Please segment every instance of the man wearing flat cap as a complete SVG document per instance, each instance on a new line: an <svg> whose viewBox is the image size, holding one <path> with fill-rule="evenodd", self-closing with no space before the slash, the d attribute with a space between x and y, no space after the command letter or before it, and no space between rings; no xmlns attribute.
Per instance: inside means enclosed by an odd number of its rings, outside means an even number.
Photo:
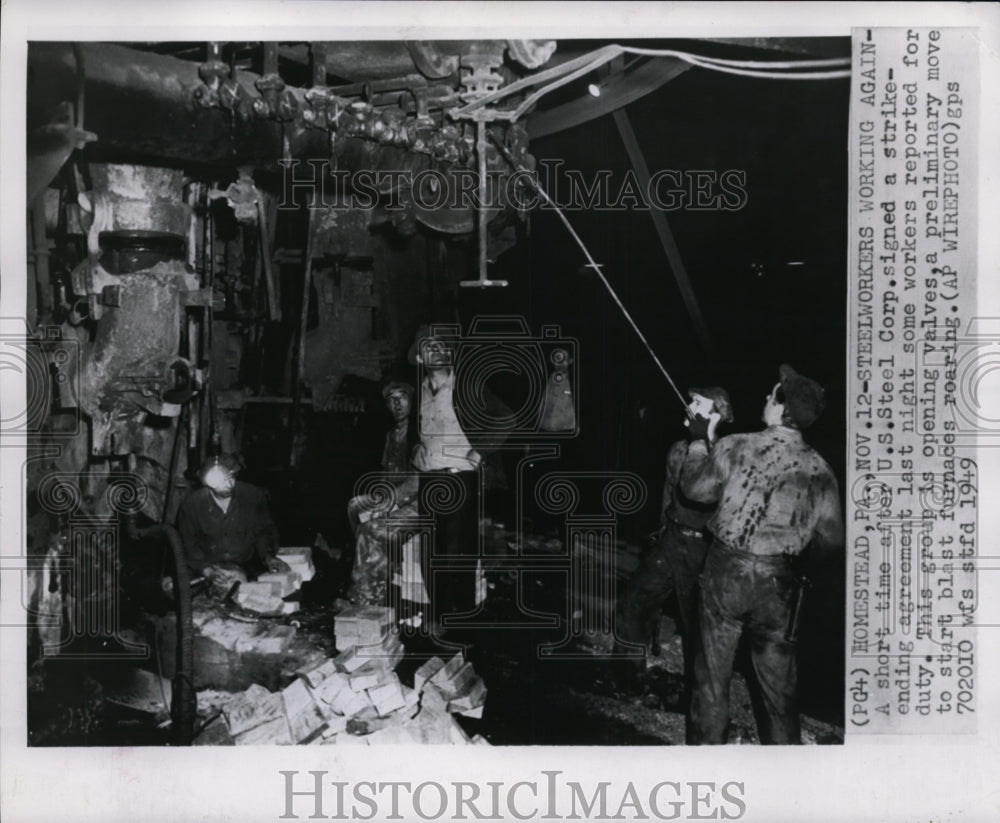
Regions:
<svg viewBox="0 0 1000 823"><path fill-rule="evenodd" d="M355 536L355 556L347 599L357 605L384 606L389 603L389 587L393 569L400 559L389 557L393 535L408 526L407 520L417 516L417 482L411 459L415 443L415 427L410 420L414 387L409 383L399 380L388 380L381 390L393 424L386 434L380 467L394 487L394 493L387 497L368 494L355 495L348 503L348 518ZM422 596L412 593L423 588L417 584L405 599L420 603Z"/></svg>
<svg viewBox="0 0 1000 823"><path fill-rule="evenodd" d="M690 683L696 645L698 577L702 570L708 549L706 526L715 506L689 500L677 485L692 438L709 438L714 443L716 426L733 421L732 406L727 392L721 387L689 389L690 402L685 422L689 436L674 443L668 452L661 513L661 526L656 544L643 555L638 568L627 584L619 603L617 634L620 639L637 644L645 644L650 636L655 636L663 602L672 591L676 596L678 625L682 641L686 685Z"/></svg>
<svg viewBox="0 0 1000 823"><path fill-rule="evenodd" d="M489 459L507 438L513 419L509 409L484 386L456 380L459 338L424 324L418 329L409 352L410 363L422 366L424 376L419 385L418 443L413 460L421 487L436 485L443 493L446 485L456 504L436 512L434 562L431 547L425 547L421 555L421 572L431 603L431 632L441 641L459 627L454 619L461 614L470 615L476 608L478 580L476 565L479 555L479 519L481 492L490 483L496 469Z"/></svg>
<svg viewBox="0 0 1000 823"><path fill-rule="evenodd" d="M827 462L803 440L802 432L822 414L825 393L817 383L782 364L779 379L767 397L762 416L766 428L760 432L725 436L713 445L709 436L690 446L679 484L689 499L718 505L707 525L713 537L701 579L700 646L696 656L688 730L688 743L709 744L726 742L729 719L729 692L736 647L745 631L750 637L753 666L760 686L763 710L757 721L761 743L801 743L797 695L796 645L792 628L799 582L793 561L810 543L820 549L840 549L843 544L843 524L837 480Z"/></svg>

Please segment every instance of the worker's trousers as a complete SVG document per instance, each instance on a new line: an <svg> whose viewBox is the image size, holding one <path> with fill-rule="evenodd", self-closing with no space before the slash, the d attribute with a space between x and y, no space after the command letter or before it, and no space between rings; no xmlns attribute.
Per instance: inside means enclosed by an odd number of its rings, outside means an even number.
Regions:
<svg viewBox="0 0 1000 823"><path fill-rule="evenodd" d="M694 682L688 726L688 742L695 744L717 744L726 742L730 716L729 695L734 659L739 641L745 630L749 634L753 667L761 691L762 711L756 720L761 743L784 744L801 742L797 699L796 646L784 639L798 585L788 556L760 556L733 550L717 541L712 544L701 579L700 646L694 663Z"/></svg>
<svg viewBox="0 0 1000 823"><path fill-rule="evenodd" d="M432 620L440 621L443 616L474 611L476 603L477 562L479 555L480 474L474 471L448 472L420 472L420 490L419 494L421 513L434 518L434 538L421 550L421 572L429 599ZM443 628L449 628L447 620Z"/></svg>
<svg viewBox="0 0 1000 823"><path fill-rule="evenodd" d="M691 677L695 650L697 646L698 598L698 580L704 566L708 545L705 539L692 530L668 521L657 543L645 553L620 598L616 633L619 639L638 644L644 644L649 640L651 624L659 619L663 603L672 590L676 594L678 625L682 640L686 677Z"/></svg>

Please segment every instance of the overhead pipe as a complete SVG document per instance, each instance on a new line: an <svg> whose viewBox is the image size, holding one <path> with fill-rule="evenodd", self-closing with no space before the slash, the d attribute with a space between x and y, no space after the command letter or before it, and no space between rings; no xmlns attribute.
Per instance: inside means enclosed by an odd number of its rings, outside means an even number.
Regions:
<svg viewBox="0 0 1000 823"><path fill-rule="evenodd" d="M80 43L79 48L86 63L87 129L101 136L96 148L211 165L231 166L245 161L273 161L282 137L280 123L265 119L234 123L230 113L221 109L199 109L192 105L192 91L202 85L198 63L109 43ZM46 124L54 104L77 96L77 67L72 48L66 43L38 42L28 47L28 120L32 126ZM287 130L291 157L320 157L328 155L329 143L322 131L310 130ZM250 96L260 75L236 69L230 79ZM305 91L290 87L286 91L294 97L299 107L306 106ZM122 100L128 97L128 116L122 116Z"/></svg>
<svg viewBox="0 0 1000 823"><path fill-rule="evenodd" d="M101 137L96 150L184 161L196 166L266 164L276 161L275 147L287 140L287 157L328 157L330 149L326 112L334 117L367 89L373 94L405 89L422 94L427 82L414 74L334 87L326 86L331 44L316 43L312 69L313 88L308 90L289 86L278 96L299 112L305 124L325 128L285 129L275 118L235 117L223 108L194 106L194 89L209 89L201 74L229 99L252 100L261 75L230 67L221 61L221 43L207 45L209 60L204 64L109 43L80 43L79 51L87 67L88 128ZM31 128L47 124L54 104L78 96L77 62L71 47L60 43L31 43L28 50L28 121ZM454 102L431 95L424 98L424 106L436 110ZM128 98L128 116L122 117L122 100Z"/></svg>

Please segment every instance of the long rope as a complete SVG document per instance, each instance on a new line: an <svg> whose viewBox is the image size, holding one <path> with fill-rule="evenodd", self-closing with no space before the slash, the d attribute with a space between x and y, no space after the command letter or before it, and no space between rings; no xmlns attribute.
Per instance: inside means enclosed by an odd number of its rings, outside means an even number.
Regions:
<svg viewBox="0 0 1000 823"><path fill-rule="evenodd" d="M556 213L584 254L588 262L588 267L595 272L657 366L682 404L688 417L693 419L693 415L688 406L688 402L685 398L622 302L583 242L562 210L547 194L534 175L516 163L508 150L491 131L491 138L515 170L523 173L529 178L541 197Z"/></svg>
<svg viewBox="0 0 1000 823"><path fill-rule="evenodd" d="M553 80L527 97L513 112L512 119L517 119L544 95L624 54L654 57L667 57L681 60L697 67L729 74L767 79L792 80L823 80L848 78L850 74L850 58L780 61L754 60L735 60L705 56L682 51L666 49L646 49L616 45L601 48L556 67L521 79L452 112L455 117L467 116L474 111L524 89ZM821 69L817 71L804 71L804 69Z"/></svg>

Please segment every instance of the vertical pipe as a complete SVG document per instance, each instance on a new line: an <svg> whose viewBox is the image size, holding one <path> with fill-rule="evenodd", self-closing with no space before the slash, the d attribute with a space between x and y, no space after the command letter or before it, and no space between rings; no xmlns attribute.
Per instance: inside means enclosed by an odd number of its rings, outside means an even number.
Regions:
<svg viewBox="0 0 1000 823"><path fill-rule="evenodd" d="M206 45L206 63L221 63L222 59L223 43L221 42L209 41ZM206 84L215 91L219 86L219 76L212 74Z"/></svg>
<svg viewBox="0 0 1000 823"><path fill-rule="evenodd" d="M305 342L312 274L312 263L315 205L310 202L305 253L303 283L296 363L293 391L293 400L290 424L291 439L290 452L290 465L295 466L295 432L301 405L301 396L305 374Z"/></svg>
<svg viewBox="0 0 1000 823"><path fill-rule="evenodd" d="M487 209L486 198L487 194L486 175L486 125L484 120L477 120L477 146L479 181L478 235L479 245L479 280L484 283L487 278L487 244L486 240L487 228Z"/></svg>
<svg viewBox="0 0 1000 823"><path fill-rule="evenodd" d="M200 284L202 288L209 287L209 274L208 270L209 264L209 234L210 208L206 202L206 206L201 225L201 257ZM198 183L198 194L192 205L197 207L202 199L202 186Z"/></svg>
<svg viewBox="0 0 1000 823"><path fill-rule="evenodd" d="M260 261L264 277L268 301L268 315L270 320L277 322L281 320L281 312L276 291L271 261L270 239L266 213L262 201L258 198L257 205ZM312 211L310 209L310 225Z"/></svg>
<svg viewBox="0 0 1000 823"><path fill-rule="evenodd" d="M326 87L327 73L326 49L324 44L318 43L310 43L312 62L312 88Z"/></svg>
<svg viewBox="0 0 1000 823"><path fill-rule="evenodd" d="M197 697L194 687L194 631L190 579L181 538L176 529L165 523L158 524L142 529L137 528L134 519L128 519L127 524L130 539L137 541L145 539L166 539L172 555L176 575L175 596L177 611L177 639L176 672L172 685L173 691L170 710L173 723L173 732L177 745L191 745L197 714Z"/></svg>
<svg viewBox="0 0 1000 823"><path fill-rule="evenodd" d="M275 41L265 41L263 44L263 65L262 76L278 75L278 59L279 55L278 48L278 43Z"/></svg>
<svg viewBox="0 0 1000 823"><path fill-rule="evenodd" d="M175 480L176 469L179 456L179 448L181 441L181 433L184 425L189 415L189 403L185 403L182 407L181 412L177 419L177 428L174 435L174 440L169 462L166 487L165 491L161 521L165 523L169 521L170 507Z"/></svg>
<svg viewBox="0 0 1000 823"><path fill-rule="evenodd" d="M50 279L49 256L50 258L49 244L46 233L46 226L44 197L38 197L32 205L30 218L34 259L35 283L31 284L32 289L37 288L37 313L39 317L51 315L53 305L53 294ZM38 317L33 317L29 314L28 318L29 324L37 323ZM32 295L29 289L29 304Z"/></svg>
<svg viewBox="0 0 1000 823"><path fill-rule="evenodd" d="M203 309L203 320L205 327L203 331L203 361L207 364L205 385L210 384L213 348L213 332L214 314L212 306L214 299L215 257L215 232L214 221L210 206L206 212L207 259L206 276L206 285L209 290L210 304Z"/></svg>

